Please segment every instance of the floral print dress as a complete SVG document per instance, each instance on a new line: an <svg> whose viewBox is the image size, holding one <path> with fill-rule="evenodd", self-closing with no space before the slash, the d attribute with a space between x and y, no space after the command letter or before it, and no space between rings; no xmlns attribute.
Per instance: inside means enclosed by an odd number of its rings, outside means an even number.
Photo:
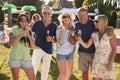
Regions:
<svg viewBox="0 0 120 80"><path fill-rule="evenodd" d="M109 40L111 37L106 34L108 33L105 33L101 39L102 40L99 40L98 33L98 32L94 33L93 32L92 37L93 37L96 50L95 52L92 68L92 76L95 77L106 79L116 79L116 75L115 66L113 63L113 69L110 71L109 72L106 68L108 64L110 59L110 55L112 50Z"/></svg>

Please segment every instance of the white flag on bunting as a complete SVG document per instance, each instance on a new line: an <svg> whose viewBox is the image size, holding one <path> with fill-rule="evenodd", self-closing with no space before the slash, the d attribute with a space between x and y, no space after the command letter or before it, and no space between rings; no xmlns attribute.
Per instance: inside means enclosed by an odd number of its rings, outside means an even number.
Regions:
<svg viewBox="0 0 120 80"><path fill-rule="evenodd" d="M103 4L105 4L107 0L103 0Z"/></svg>

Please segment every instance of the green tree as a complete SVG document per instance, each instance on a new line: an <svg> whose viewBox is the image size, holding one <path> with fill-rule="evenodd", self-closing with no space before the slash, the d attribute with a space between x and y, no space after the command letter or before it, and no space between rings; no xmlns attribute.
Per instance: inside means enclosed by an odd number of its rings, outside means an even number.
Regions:
<svg viewBox="0 0 120 80"><path fill-rule="evenodd" d="M116 26L117 14L116 10L113 10L111 13L109 24L109 25L114 27L115 29Z"/></svg>
<svg viewBox="0 0 120 80"><path fill-rule="evenodd" d="M89 12L94 12L94 11L97 7L99 11L99 14L104 14L108 17L109 21L110 24L110 14L112 10L109 6L108 4L108 0L105 4L103 4L103 0L89 0L88 3L88 8ZM98 4L97 5L97 3L98 3Z"/></svg>
<svg viewBox="0 0 120 80"><path fill-rule="evenodd" d="M4 20L4 15L3 11L1 11L2 8L0 6L0 22L1 24Z"/></svg>
<svg viewBox="0 0 120 80"><path fill-rule="evenodd" d="M76 8L82 7L82 5L84 1L85 0L74 0L74 4Z"/></svg>
<svg viewBox="0 0 120 80"><path fill-rule="evenodd" d="M87 7L88 5L88 1L90 0L84 0L83 4L82 5L83 7Z"/></svg>
<svg viewBox="0 0 120 80"><path fill-rule="evenodd" d="M12 3L18 6L29 5L35 5L36 1L37 2L41 0L12 0Z"/></svg>

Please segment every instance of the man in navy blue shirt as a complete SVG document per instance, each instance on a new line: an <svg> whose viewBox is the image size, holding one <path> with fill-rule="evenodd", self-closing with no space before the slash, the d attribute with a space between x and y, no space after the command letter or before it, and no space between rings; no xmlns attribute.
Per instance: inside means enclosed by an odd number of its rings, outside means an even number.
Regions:
<svg viewBox="0 0 120 80"><path fill-rule="evenodd" d="M51 7L47 6L43 6L42 11L42 15L43 19L39 21L38 21L33 25L32 30L35 34L35 42L36 46L40 47L38 49L34 49L32 59L33 66L35 74L36 76L38 69L39 65L41 61L42 58L42 67L41 80L47 80L50 66L51 58L52 58L52 54L53 50L52 43L55 42L56 31L57 27L55 23L53 23L51 19L52 15L52 11L53 11Z"/></svg>
<svg viewBox="0 0 120 80"><path fill-rule="evenodd" d="M77 14L79 21L75 24L75 28L77 35L78 33L78 36L82 36L81 37L85 43L86 42L90 39L92 33L94 32L95 28L94 22L92 20L88 19L88 10L85 8L82 7L78 9L78 16ZM79 70L82 71L82 80L89 80L88 76L88 72L90 67L92 64L94 54L95 50L94 44L88 48L84 48L83 46L79 44L78 53L79 53L78 64ZM79 31L80 29L81 31L81 35L79 35Z"/></svg>

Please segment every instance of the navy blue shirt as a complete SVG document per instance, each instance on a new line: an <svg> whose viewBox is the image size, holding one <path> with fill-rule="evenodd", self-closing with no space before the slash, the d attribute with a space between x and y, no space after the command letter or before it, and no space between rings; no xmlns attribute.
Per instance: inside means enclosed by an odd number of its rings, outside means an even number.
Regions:
<svg viewBox="0 0 120 80"><path fill-rule="evenodd" d="M41 21L37 21L33 26L32 30L35 34L35 41L36 45L40 47L42 49L49 54L52 54L53 51L52 42L47 42L46 39L48 29L49 31L49 36L56 36L56 32L57 26L55 23L51 22L51 24L49 24L46 28L42 20Z"/></svg>
<svg viewBox="0 0 120 80"><path fill-rule="evenodd" d="M94 32L95 28L94 22L92 20L88 20L87 24L82 24L79 22L78 21L75 25L76 34L77 34L79 29L81 30L81 36L84 42L88 42L88 41L90 38L92 33ZM85 48L81 45L79 43L79 49L78 50L79 52L90 53L94 53L95 52L95 48L93 43L89 48Z"/></svg>

